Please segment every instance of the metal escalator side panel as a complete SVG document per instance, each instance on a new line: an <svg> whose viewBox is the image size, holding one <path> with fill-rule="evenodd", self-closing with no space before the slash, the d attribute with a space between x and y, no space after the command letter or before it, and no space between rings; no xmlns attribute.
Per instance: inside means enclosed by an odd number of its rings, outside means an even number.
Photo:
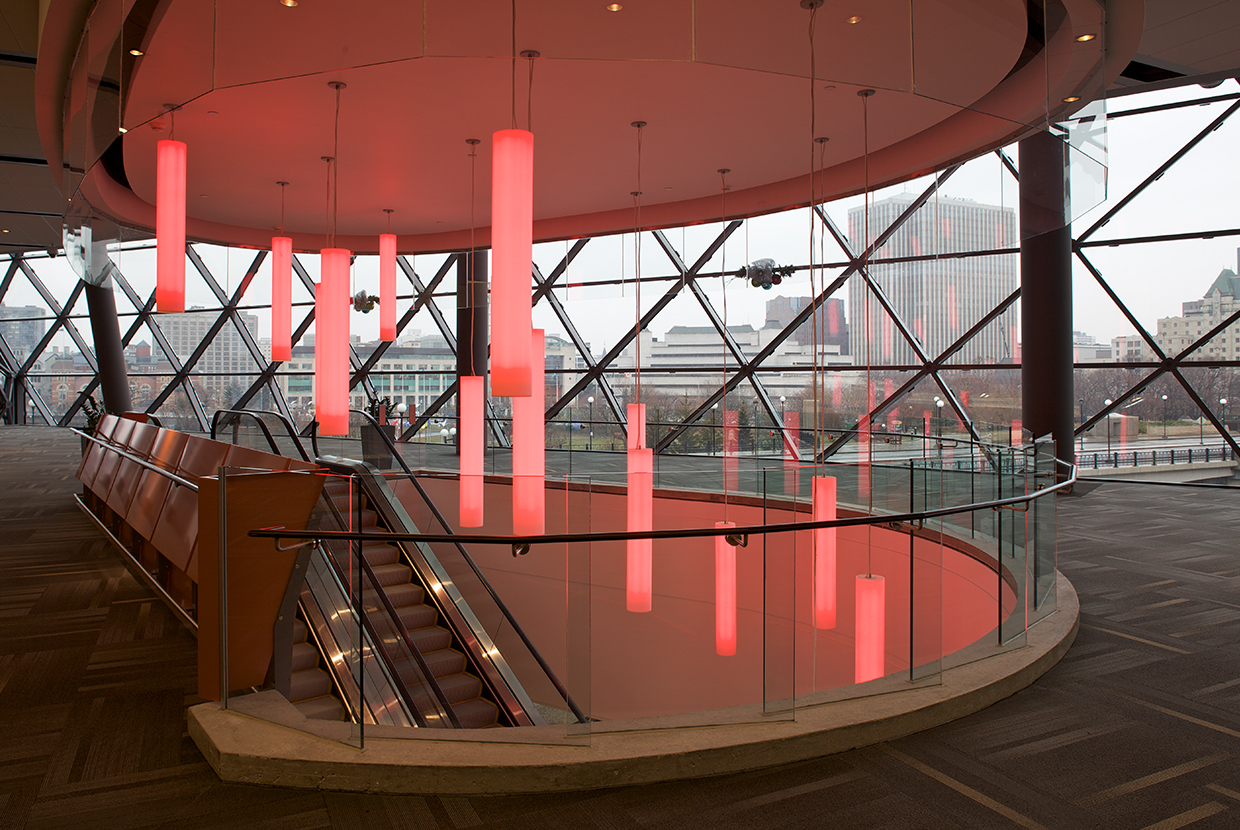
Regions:
<svg viewBox="0 0 1240 830"><path fill-rule="evenodd" d="M417 726L417 720L405 704L388 669L380 659L372 637L356 613L325 552L317 547L309 565L301 598L302 611L323 652L325 666L344 695L347 709L368 723L401 726Z"/></svg>
<svg viewBox="0 0 1240 830"><path fill-rule="evenodd" d="M457 587L452 577L428 545L420 542L412 544L400 542L399 546L435 601L442 615L467 651L469 659L515 725L546 725L545 721L500 650ZM420 532L383 476L371 466L353 459L325 456L316 460L322 465L355 474L374 508L379 511L386 524L397 532L416 534Z"/></svg>

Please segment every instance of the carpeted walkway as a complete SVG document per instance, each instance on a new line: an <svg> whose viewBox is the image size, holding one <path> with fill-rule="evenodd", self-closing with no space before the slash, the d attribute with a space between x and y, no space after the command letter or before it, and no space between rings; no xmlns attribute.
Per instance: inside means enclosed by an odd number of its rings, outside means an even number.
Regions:
<svg viewBox="0 0 1240 830"><path fill-rule="evenodd" d="M0 427L0 828L536 828L992 828L1236 828L1240 824L1240 567L1234 543L1240 535L1240 493L1110 483L1060 500L1060 563L1082 597L1082 631L1066 659L1032 687L976 715L907 739L778 769L697 781L567 795L516 797L379 797L220 784L185 733L184 708L195 701L195 643L160 602L128 573L120 559L72 502L79 447L76 435L52 428Z"/></svg>

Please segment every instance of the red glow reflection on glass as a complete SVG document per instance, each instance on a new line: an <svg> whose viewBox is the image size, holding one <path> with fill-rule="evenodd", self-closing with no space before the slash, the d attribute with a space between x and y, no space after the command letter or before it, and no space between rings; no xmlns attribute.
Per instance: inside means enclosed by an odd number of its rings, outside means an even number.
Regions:
<svg viewBox="0 0 1240 830"><path fill-rule="evenodd" d="M736 574L736 548L723 536L715 536L715 607L716 629L716 653L720 656L735 656L737 647L737 597ZM734 522L716 522L714 526L718 529L736 527Z"/></svg>
<svg viewBox="0 0 1240 830"><path fill-rule="evenodd" d="M861 683L881 677L885 674L885 581L881 575L857 575L856 582L855 683Z"/></svg>
<svg viewBox="0 0 1240 830"><path fill-rule="evenodd" d="M647 448L627 450L628 477L627 514L627 530L632 533L652 530L653 501L652 488L653 451ZM627 539L626 586L626 608L633 612L649 612L652 606L652 539Z"/></svg>
<svg viewBox="0 0 1240 830"><path fill-rule="evenodd" d="M739 461L739 423L738 410L725 410L723 414L723 427L722 432L724 488L727 492L737 490L739 485L738 467Z"/></svg>
<svg viewBox="0 0 1240 830"><path fill-rule="evenodd" d="M187 146L183 141L161 140L157 144L156 234L157 238L157 311L161 313L180 313L185 311L186 186Z"/></svg>
<svg viewBox="0 0 1240 830"><path fill-rule="evenodd" d="M483 405L484 378L480 376L462 376L460 380L460 525L464 527L480 527L483 522L483 486L484 452Z"/></svg>
<svg viewBox="0 0 1240 830"><path fill-rule="evenodd" d="M513 399L513 510L514 532L525 535L542 534L545 530L545 422L544 395L545 383L544 360L545 346L544 329L535 329L525 338L525 350L530 367L533 394Z"/></svg>
<svg viewBox="0 0 1240 830"><path fill-rule="evenodd" d="M351 252L345 248L321 249L321 277L315 291L315 415L321 435L343 436L348 434L349 382L349 273Z"/></svg>
<svg viewBox="0 0 1240 830"><path fill-rule="evenodd" d="M272 242L271 328L272 334L271 356L273 361L291 361L291 321L292 239L287 237L273 237Z"/></svg>
<svg viewBox="0 0 1240 830"><path fill-rule="evenodd" d="M509 129L493 133L492 225L491 352L492 395L520 397L531 395L532 383L528 349L525 345L531 329L533 134L525 130Z"/></svg>
<svg viewBox="0 0 1240 830"><path fill-rule="evenodd" d="M396 303L396 249L397 237L393 234L381 234L379 238L380 326L380 339L386 341L394 341L396 337L397 314Z"/></svg>
<svg viewBox="0 0 1240 830"><path fill-rule="evenodd" d="M835 629L837 619L837 531L834 527L813 530L814 554L814 593L813 598L815 623L816 629ZM812 521L830 521L837 518L837 487L835 477L814 477L812 493Z"/></svg>

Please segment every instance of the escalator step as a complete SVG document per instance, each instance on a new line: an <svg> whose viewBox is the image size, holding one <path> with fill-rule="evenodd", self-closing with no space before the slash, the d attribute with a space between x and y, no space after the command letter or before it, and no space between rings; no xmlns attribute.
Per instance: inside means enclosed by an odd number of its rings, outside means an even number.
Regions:
<svg viewBox="0 0 1240 830"><path fill-rule="evenodd" d="M392 586L404 583L410 583L412 576L412 570L409 566L398 563L393 563L373 567L375 578L382 586Z"/></svg>
<svg viewBox="0 0 1240 830"><path fill-rule="evenodd" d="M311 669L292 672L290 687L290 701L296 702L331 694L332 684L330 676L322 669L316 667Z"/></svg>
<svg viewBox="0 0 1240 830"><path fill-rule="evenodd" d="M291 664L293 673L317 667L319 663L319 654L314 645L303 640L294 644L292 650L292 657Z"/></svg>
<svg viewBox="0 0 1240 830"><path fill-rule="evenodd" d="M306 642L308 638L308 629L304 622L299 618L295 618L293 624L293 643L299 643Z"/></svg>
<svg viewBox="0 0 1240 830"><path fill-rule="evenodd" d="M425 655L446 649L451 645L452 637L450 632L445 628L435 625L409 630L410 639L415 643L421 653Z"/></svg>
<svg viewBox="0 0 1240 830"><path fill-rule="evenodd" d="M368 563L373 567L398 563L401 557L400 550L394 546L383 543L374 543L366 542L363 546L363 553Z"/></svg>
<svg viewBox="0 0 1240 830"><path fill-rule="evenodd" d="M434 607L424 604L419 604L402 607L397 607L396 612L408 631L434 625L438 618L438 611Z"/></svg>
<svg viewBox="0 0 1240 830"><path fill-rule="evenodd" d="M308 719L324 720L334 720L338 721L344 719L344 711L341 702L331 695L323 695L323 696L295 702L294 706Z"/></svg>
<svg viewBox="0 0 1240 830"><path fill-rule="evenodd" d="M449 703L456 704L478 697L481 693L481 681L474 675L463 672L436 679L439 685ZM402 679L406 681L416 701L422 695L433 697L433 693L428 684L424 684L416 677L416 673L411 673L407 679L402 671Z"/></svg>
<svg viewBox="0 0 1240 830"><path fill-rule="evenodd" d="M406 606L419 605L423 603L425 595L424 589L418 584L407 582L384 586L385 593L393 606L399 609ZM364 590L362 595L364 604L367 608L374 607L379 607L383 604L378 600L376 590Z"/></svg>
<svg viewBox="0 0 1240 830"><path fill-rule="evenodd" d="M495 726L498 721L498 708L491 702L482 698L474 698L452 706L463 728L477 729Z"/></svg>
<svg viewBox="0 0 1240 830"><path fill-rule="evenodd" d="M465 671L466 659L464 654L454 649L448 648L424 654L424 659L428 667L437 678Z"/></svg>

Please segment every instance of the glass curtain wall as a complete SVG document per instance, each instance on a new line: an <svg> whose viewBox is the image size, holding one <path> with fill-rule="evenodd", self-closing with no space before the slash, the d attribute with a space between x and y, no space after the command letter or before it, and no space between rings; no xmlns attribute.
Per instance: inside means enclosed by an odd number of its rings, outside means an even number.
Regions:
<svg viewBox="0 0 1240 830"><path fill-rule="evenodd" d="M668 230L541 244L534 249L534 325L546 330L548 449L624 451L625 405L640 395L648 414L648 439L658 454L701 454L826 460L867 440L871 453L911 433L1006 444L1021 442L1018 174L1014 146L869 195L868 215L860 196L805 210ZM1240 232L1228 207L1240 181L1233 150L1240 135L1240 86L1231 80L1213 89L1180 89L1120 98L1108 103L1109 177L1104 192L1085 174L1073 212L1077 443L1086 464L1143 462L1141 453L1209 447L1240 451L1227 427L1240 409ZM107 248L134 408L158 415L166 426L204 432L217 409L252 408L279 411L305 429L313 417L313 285L318 277L318 256L296 256L293 292L294 351L290 362L270 362L270 254L192 243L187 250L187 311L173 316L153 313L154 242L118 228ZM0 372L7 423L82 424L99 390L90 328L81 283L66 256L15 254L0 260ZM402 257L397 342L378 342L378 313L352 312L352 406L382 402L405 441L443 442L456 426L455 254ZM512 429L505 399L494 399L489 412L488 444L505 448ZM352 291L378 292L377 258L361 256L352 267ZM867 269L860 266L867 240L877 246Z"/></svg>

